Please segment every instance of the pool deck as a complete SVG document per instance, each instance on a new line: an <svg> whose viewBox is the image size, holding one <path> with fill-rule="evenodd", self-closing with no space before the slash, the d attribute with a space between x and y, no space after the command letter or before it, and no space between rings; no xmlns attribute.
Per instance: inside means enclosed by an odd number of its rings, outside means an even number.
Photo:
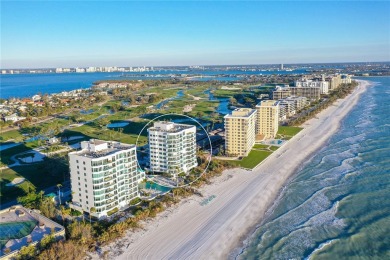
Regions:
<svg viewBox="0 0 390 260"><path fill-rule="evenodd" d="M30 234L22 238L16 239L11 239L5 244L5 248L10 248L10 254L5 255L3 248L0 252L0 259L9 259L18 253L19 250L24 246L31 244L37 244L44 236L52 234L58 239L65 239L65 231L64 227L33 210L27 209L19 205L18 205L0 211L0 215L1 223L13 223L18 222L33 221L37 222L37 226L34 228ZM41 226L40 227L39 223L44 225Z"/></svg>

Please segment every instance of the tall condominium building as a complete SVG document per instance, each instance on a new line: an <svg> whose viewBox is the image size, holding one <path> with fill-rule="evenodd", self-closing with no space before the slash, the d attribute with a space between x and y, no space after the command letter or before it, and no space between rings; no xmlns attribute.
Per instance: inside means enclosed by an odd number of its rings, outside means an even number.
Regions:
<svg viewBox="0 0 390 260"><path fill-rule="evenodd" d="M233 111L229 114L224 117L225 131L225 150L227 155L232 156L247 156L251 150L255 142L256 134L256 110L247 108L240 108Z"/></svg>
<svg viewBox="0 0 390 260"><path fill-rule="evenodd" d="M175 178L181 172L188 173L193 168L197 167L196 148L196 127L194 126L183 124L178 124L170 122L164 122L155 122L153 127L148 129L148 134L150 157L150 170L154 172L164 172L172 174Z"/></svg>
<svg viewBox="0 0 390 260"><path fill-rule="evenodd" d="M316 100L320 99L321 90L320 87L292 87L290 88L292 96L298 96L305 97L309 99Z"/></svg>
<svg viewBox="0 0 390 260"><path fill-rule="evenodd" d="M277 101L271 100L265 100L267 101L262 101L257 106L256 104L257 115L256 134L261 135L268 139L269 138L274 138L276 135L278 130L279 114L279 104Z"/></svg>
<svg viewBox="0 0 390 260"><path fill-rule="evenodd" d="M143 172L137 170L136 148L135 145L130 145L117 142L92 139L90 140L81 142L81 150L69 153L72 196L72 207L78 210L88 212L99 218L107 215L108 212L116 208L119 209L126 206L134 198L139 196L138 187L138 183L146 177Z"/></svg>
<svg viewBox="0 0 390 260"><path fill-rule="evenodd" d="M333 90L337 88L342 84L345 83L351 83L351 76L346 74L345 75L335 74L336 75L329 76L327 79L327 80L329 83L329 90Z"/></svg>

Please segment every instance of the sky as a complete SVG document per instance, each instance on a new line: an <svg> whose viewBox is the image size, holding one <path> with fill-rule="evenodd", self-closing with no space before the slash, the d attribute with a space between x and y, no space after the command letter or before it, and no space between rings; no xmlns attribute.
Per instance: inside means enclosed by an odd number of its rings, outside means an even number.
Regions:
<svg viewBox="0 0 390 260"><path fill-rule="evenodd" d="M198 65L304 63L378 61L390 61L390 1L384 1L248 1L159 1L155 2L111 1L1 1L1 68L85 67L90 66L141 66Z"/></svg>

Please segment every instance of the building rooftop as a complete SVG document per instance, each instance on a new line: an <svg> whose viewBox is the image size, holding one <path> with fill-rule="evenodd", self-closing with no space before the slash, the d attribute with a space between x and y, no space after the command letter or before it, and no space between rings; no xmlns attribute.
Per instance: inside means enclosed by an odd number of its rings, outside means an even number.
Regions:
<svg viewBox="0 0 390 260"><path fill-rule="evenodd" d="M0 229L0 237L1 247L9 248L10 253L7 257L15 256L15 255L21 247L38 242L45 236L51 234L65 238L65 231L64 227L38 213L38 211L25 208L20 205L17 205L0 211L1 224ZM0 250L0 259L5 255L4 250Z"/></svg>
<svg viewBox="0 0 390 260"><path fill-rule="evenodd" d="M81 146L82 150L70 153L71 154L76 154L80 156L83 156L91 158L98 158L113 154L119 151L123 150L127 150L135 148L135 145L126 144L114 141L108 141L93 139L90 140L81 142Z"/></svg>
<svg viewBox="0 0 390 260"><path fill-rule="evenodd" d="M192 125L183 124L179 124L172 122L160 121L154 123L154 126L149 128L148 131L157 131L171 133L177 133L184 130L193 128L196 129L196 127Z"/></svg>
<svg viewBox="0 0 390 260"><path fill-rule="evenodd" d="M258 105L255 106L258 107L266 107L277 106L278 104L278 102L274 100L263 100L265 101L261 101Z"/></svg>
<svg viewBox="0 0 390 260"><path fill-rule="evenodd" d="M256 111L255 109L245 108L238 108L234 110L233 110L231 114L225 115L224 118L247 118L251 116L252 114L256 113Z"/></svg>

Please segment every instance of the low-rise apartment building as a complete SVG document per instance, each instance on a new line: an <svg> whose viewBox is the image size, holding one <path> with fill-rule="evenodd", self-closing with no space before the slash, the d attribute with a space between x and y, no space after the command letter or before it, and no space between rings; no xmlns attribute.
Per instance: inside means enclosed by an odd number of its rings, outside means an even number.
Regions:
<svg viewBox="0 0 390 260"><path fill-rule="evenodd" d="M320 94L328 94L329 92L329 84L325 79L321 80L313 80L303 79L299 81L295 81L294 85L296 88L305 87L309 87L320 88Z"/></svg>
<svg viewBox="0 0 390 260"><path fill-rule="evenodd" d="M321 90L320 87L292 87L290 88L292 96L298 96L305 97L311 100L316 100L320 99Z"/></svg>
<svg viewBox="0 0 390 260"><path fill-rule="evenodd" d="M272 90L272 99L274 100L278 100L286 98L290 96L291 96L291 91L289 87L283 87L277 86L273 92Z"/></svg>
<svg viewBox="0 0 390 260"><path fill-rule="evenodd" d="M225 151L228 156L247 156L255 143L256 135L256 127L257 113L255 109L245 108L239 108L234 110L231 114L224 116L225 132Z"/></svg>
<svg viewBox="0 0 390 260"><path fill-rule="evenodd" d="M154 123L154 126L148 129L148 135L150 158L150 170L153 172L159 172L172 174L174 178L181 173L187 173L198 165L196 155L196 127L191 125L182 124L178 124L171 122L165 122L162 121Z"/></svg>
<svg viewBox="0 0 390 260"><path fill-rule="evenodd" d="M81 150L69 153L72 196L72 207L78 210L87 212L98 218L106 216L109 211L122 208L127 206L131 200L139 196L138 185L145 177L144 172L138 170L136 155L136 146L112 141L107 141L92 139L90 140L81 142Z"/></svg>

